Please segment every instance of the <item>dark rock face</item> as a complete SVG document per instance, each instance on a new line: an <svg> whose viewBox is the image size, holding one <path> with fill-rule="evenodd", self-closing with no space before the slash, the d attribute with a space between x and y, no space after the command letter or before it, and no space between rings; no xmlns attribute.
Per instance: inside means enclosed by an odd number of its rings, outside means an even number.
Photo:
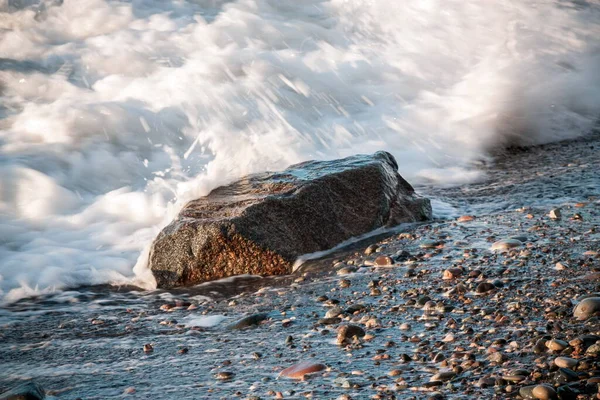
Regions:
<svg viewBox="0 0 600 400"><path fill-rule="evenodd" d="M41 400L45 398L45 392L43 388L38 384L34 382L29 382L18 386L7 392L0 394L0 400Z"/></svg>
<svg viewBox="0 0 600 400"><path fill-rule="evenodd" d="M421 221L432 218L430 201L415 195L413 187L397 173L398 166L392 155L386 152L378 152L373 155L359 155L332 161L311 161L291 166L282 172L274 173L269 172L247 176L229 185L217 188L208 195L187 204L176 219L159 234L151 248L149 266L159 286L164 288L194 284L240 274L277 275L290 273L295 260L300 255L329 249L352 237L361 235L381 227L389 227L405 222Z"/></svg>

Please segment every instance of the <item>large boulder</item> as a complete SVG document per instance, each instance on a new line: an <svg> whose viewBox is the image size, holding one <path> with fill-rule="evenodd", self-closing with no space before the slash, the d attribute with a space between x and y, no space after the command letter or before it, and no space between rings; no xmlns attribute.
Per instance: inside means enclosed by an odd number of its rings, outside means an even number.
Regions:
<svg viewBox="0 0 600 400"><path fill-rule="evenodd" d="M381 227L389 227L405 222L422 221L431 218L431 206L429 200L416 195L412 186L398 174L398 166L393 156L386 152L378 152L372 155L358 155L334 161L310 161L294 165L281 172L268 172L248 176L226 186L218 187L206 196L189 202L174 221L162 230L151 247L149 265L159 287L166 288L203 282L240 274L277 275L290 273L295 260L301 255L329 249L350 238L364 234Z"/></svg>

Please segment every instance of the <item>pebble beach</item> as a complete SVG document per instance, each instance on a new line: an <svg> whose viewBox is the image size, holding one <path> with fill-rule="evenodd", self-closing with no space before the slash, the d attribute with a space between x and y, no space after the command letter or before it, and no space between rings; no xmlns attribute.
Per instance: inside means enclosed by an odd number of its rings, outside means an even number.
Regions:
<svg viewBox="0 0 600 400"><path fill-rule="evenodd" d="M1 361L0 393L32 378L46 390L48 398L91 399L113 398L316 399L597 399L600 380L600 204L598 136L593 134L583 139L508 152L486 170L488 180L461 188L418 188L438 201L454 205L455 214L426 223L400 226L395 230L354 244L318 259L305 262L294 275L268 278L250 276L173 291L144 291L132 287L112 288L98 287L22 300L3 308L0 315ZM483 213L489 198L510 199L505 208ZM549 181L554 187L553 197L548 195Z"/></svg>

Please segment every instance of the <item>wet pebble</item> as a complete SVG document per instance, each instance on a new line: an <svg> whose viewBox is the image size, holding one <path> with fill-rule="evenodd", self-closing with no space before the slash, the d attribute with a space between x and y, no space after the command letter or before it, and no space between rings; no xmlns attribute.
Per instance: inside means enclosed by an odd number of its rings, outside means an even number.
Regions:
<svg viewBox="0 0 600 400"><path fill-rule="evenodd" d="M569 345L568 343L562 340L553 339L548 341L545 344L547 348L553 351L561 351L568 347Z"/></svg>
<svg viewBox="0 0 600 400"><path fill-rule="evenodd" d="M554 382L557 384L563 384L579 380L579 376L573 371L567 368L559 368L554 374Z"/></svg>
<svg viewBox="0 0 600 400"><path fill-rule="evenodd" d="M439 246L440 244L441 243L437 241L425 240L426 241L422 241L419 245L420 248L427 249L433 249Z"/></svg>
<svg viewBox="0 0 600 400"><path fill-rule="evenodd" d="M411 329L411 325L407 323L402 323L399 327L400 330L404 330L407 331Z"/></svg>
<svg viewBox="0 0 600 400"><path fill-rule="evenodd" d="M370 318L365 322L365 326L370 329L371 328L379 327L381 326L381 322L376 318Z"/></svg>
<svg viewBox="0 0 600 400"><path fill-rule="evenodd" d="M568 269L568 267L565 263L559 262L558 261L555 265L555 270L560 271Z"/></svg>
<svg viewBox="0 0 600 400"><path fill-rule="evenodd" d="M337 306L336 306L327 311L325 315L325 318L333 318L337 317L341 314L343 313L343 309Z"/></svg>
<svg viewBox="0 0 600 400"><path fill-rule="evenodd" d="M500 352L493 352L488 356L488 360L492 362L494 362L498 364L501 364L507 360L507 356L504 354Z"/></svg>
<svg viewBox="0 0 600 400"><path fill-rule="evenodd" d="M430 378L431 383L432 382L437 381L446 381L450 380L456 376L456 373L453 371L443 371L437 373Z"/></svg>
<svg viewBox="0 0 600 400"><path fill-rule="evenodd" d="M493 251L504 251L519 247L523 245L523 242L519 240L515 239L505 239L497 241L496 242L492 244L491 249Z"/></svg>
<svg viewBox="0 0 600 400"><path fill-rule="evenodd" d="M333 317L335 318L323 318L318 320L318 323L322 325L332 325L337 324L341 322L341 318Z"/></svg>
<svg viewBox="0 0 600 400"><path fill-rule="evenodd" d="M595 357L599 355L600 355L600 342L596 342L598 343L593 344L586 349L586 355Z"/></svg>
<svg viewBox="0 0 600 400"><path fill-rule="evenodd" d="M366 335L364 329L356 325L344 325L339 327L337 331L337 341L338 345L343 345L351 343L353 340L362 338Z"/></svg>
<svg viewBox="0 0 600 400"><path fill-rule="evenodd" d="M379 247L378 245L374 244L372 244L365 249L364 253L365 255L369 255L375 252L376 252Z"/></svg>
<svg viewBox="0 0 600 400"><path fill-rule="evenodd" d="M342 276L351 274L357 271L357 267L353 266L345 266L337 270L337 275Z"/></svg>
<svg viewBox="0 0 600 400"><path fill-rule="evenodd" d="M510 382L520 382L526 379L529 375L529 371L521 369L514 369L512 370L511 370L506 374L502 376L503 379Z"/></svg>
<svg viewBox="0 0 600 400"><path fill-rule="evenodd" d="M445 280L449 280L457 278L461 276L463 272L463 270L459 268L451 268L444 270L442 278Z"/></svg>
<svg viewBox="0 0 600 400"><path fill-rule="evenodd" d="M583 335L574 339L569 342L569 345L575 347L579 347L588 348L599 340L600 340L600 336L596 335Z"/></svg>
<svg viewBox="0 0 600 400"><path fill-rule="evenodd" d="M476 387L485 388L494 386L496 381L494 378L488 377L483 377L479 379L475 385Z"/></svg>
<svg viewBox="0 0 600 400"><path fill-rule="evenodd" d="M577 392L572 389L567 385L563 385L565 386L560 386L556 391L558 396L560 400L577 400L578 396L578 392Z"/></svg>
<svg viewBox="0 0 600 400"><path fill-rule="evenodd" d="M591 297L583 300L576 306L573 313L575 317L579 320L586 320L592 316L596 313L600 311L600 297Z"/></svg>
<svg viewBox="0 0 600 400"><path fill-rule="evenodd" d="M291 366L281 371L280 376L281 376L293 379L304 379L305 375L325 370L327 368L324 364L305 361Z"/></svg>
<svg viewBox="0 0 600 400"><path fill-rule="evenodd" d="M232 372L222 371L215 374L215 378L223 381L232 379L234 376L234 374Z"/></svg>
<svg viewBox="0 0 600 400"><path fill-rule="evenodd" d="M562 215L561 216L561 211L559 208L555 208L550 211L548 215L551 219L556 219L554 220L561 219Z"/></svg>
<svg viewBox="0 0 600 400"><path fill-rule="evenodd" d="M374 260L375 265L382 266L388 266L393 264L393 260L391 257L387 256L379 256Z"/></svg>
<svg viewBox="0 0 600 400"><path fill-rule="evenodd" d="M362 304L353 304L346 309L346 314L350 314L350 315L364 310L365 308L366 307Z"/></svg>
<svg viewBox="0 0 600 400"><path fill-rule="evenodd" d="M572 369L576 367L579 361L575 359L568 357L558 357L554 360L554 364L560 368L567 368Z"/></svg>
<svg viewBox="0 0 600 400"><path fill-rule="evenodd" d="M341 279L339 282L339 286L342 288L347 288L351 286L351 281L347 279Z"/></svg>
<svg viewBox="0 0 600 400"><path fill-rule="evenodd" d="M555 390L552 386L544 384L536 385L532 390L532 394L535 399L542 400L555 400L558 398Z"/></svg>
<svg viewBox="0 0 600 400"><path fill-rule="evenodd" d="M481 282L478 286L477 285L476 292L481 294L486 293L496 288L494 284L490 282Z"/></svg>
<svg viewBox="0 0 600 400"><path fill-rule="evenodd" d="M230 325L229 325L227 329L232 330L238 330L256 326L260 324L260 323L268 318L268 313L260 313L258 314L254 314L246 317Z"/></svg>
<svg viewBox="0 0 600 400"><path fill-rule="evenodd" d="M531 400L535 399L534 395L533 394L533 389L534 389L536 385L528 385L530 386L525 386L520 388L519 390L519 394L523 399L527 400Z"/></svg>
<svg viewBox="0 0 600 400"><path fill-rule="evenodd" d="M420 308L424 307L427 302L431 301L431 298L428 296L422 296L418 298L415 304L415 307Z"/></svg>

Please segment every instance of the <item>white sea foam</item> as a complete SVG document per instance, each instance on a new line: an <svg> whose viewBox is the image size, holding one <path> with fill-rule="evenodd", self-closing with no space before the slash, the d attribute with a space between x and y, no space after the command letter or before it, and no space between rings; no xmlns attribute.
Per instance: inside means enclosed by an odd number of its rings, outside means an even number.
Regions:
<svg viewBox="0 0 600 400"><path fill-rule="evenodd" d="M147 243L187 200L240 175L310 159L327 159L385 149L396 155L403 175L413 182L462 183L479 178L473 163L485 158L488 149L508 143L540 143L583 134L593 124L600 108L600 51L600 4L596 1L550 1L410 0L399 2L376 0L187 0L162 1L154 0L0 0L0 298L6 301L79 284L136 282L152 288L152 278L145 269Z"/></svg>
<svg viewBox="0 0 600 400"><path fill-rule="evenodd" d="M198 326L199 327L212 327L216 326L226 319L226 317L221 315L211 315L207 316L189 316L183 318L183 323L188 327Z"/></svg>

